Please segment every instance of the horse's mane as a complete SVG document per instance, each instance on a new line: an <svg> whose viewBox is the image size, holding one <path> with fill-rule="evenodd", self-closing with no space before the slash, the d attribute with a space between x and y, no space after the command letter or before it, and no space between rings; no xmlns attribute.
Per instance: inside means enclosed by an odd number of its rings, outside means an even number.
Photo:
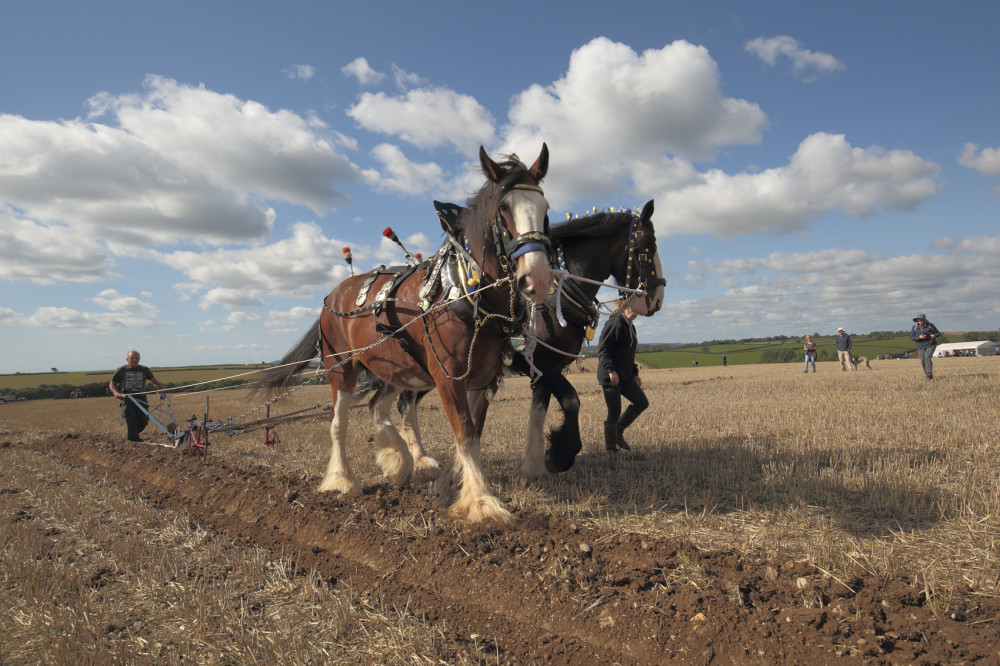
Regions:
<svg viewBox="0 0 1000 666"><path fill-rule="evenodd" d="M555 243L568 237L583 238L597 238L611 235L620 232L622 226L629 223L632 218L632 212L600 212L595 214L569 220L553 225L550 230L550 240Z"/></svg>

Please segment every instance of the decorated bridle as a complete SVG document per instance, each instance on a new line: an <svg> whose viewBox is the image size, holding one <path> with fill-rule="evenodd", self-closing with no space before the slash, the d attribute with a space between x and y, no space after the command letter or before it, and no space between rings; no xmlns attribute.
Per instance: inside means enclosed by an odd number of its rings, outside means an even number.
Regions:
<svg viewBox="0 0 1000 666"><path fill-rule="evenodd" d="M549 224L547 214L544 221L544 231L531 231L512 237L509 231L502 222L502 216L499 207L493 225L493 234L498 256L507 258L511 261L515 261L520 257L532 251L539 251L547 254L551 253L551 245L547 233ZM534 191L544 195L542 188L536 185L522 184L514 184L508 190L517 189Z"/></svg>
<svg viewBox="0 0 1000 666"><path fill-rule="evenodd" d="M489 238L492 243L504 274L511 274L511 263L529 252L540 251L550 256L552 251L548 234L549 222L547 214L544 220L544 231L530 231L513 237L503 221L502 206L498 206L489 231ZM537 192L545 196L541 186L524 183L515 183L502 187L498 199L502 199L510 190L527 190ZM462 243L467 261L481 274L482 270L472 256L467 232L462 232ZM470 287L474 288L479 285L470 283ZM519 166L524 166L519 162L515 162ZM512 159L517 160L515 155Z"/></svg>
<svg viewBox="0 0 1000 666"><path fill-rule="evenodd" d="M630 224L627 250L625 287L632 288L632 279L633 269L635 270L637 281L635 288L646 292L647 304L650 297L650 291L659 286L666 286L666 279L657 275L655 262L656 248L655 240L650 247L643 247L643 241L646 235L646 230L641 228L639 216L633 214ZM623 300L634 296L620 293Z"/></svg>

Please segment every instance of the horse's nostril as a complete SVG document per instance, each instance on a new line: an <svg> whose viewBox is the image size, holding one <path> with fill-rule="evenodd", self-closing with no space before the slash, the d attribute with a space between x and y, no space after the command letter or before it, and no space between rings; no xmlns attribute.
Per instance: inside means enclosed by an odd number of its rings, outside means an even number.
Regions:
<svg viewBox="0 0 1000 666"><path fill-rule="evenodd" d="M534 296L535 291L531 283L526 276L523 276L518 279L517 284L519 291L523 294L527 296Z"/></svg>

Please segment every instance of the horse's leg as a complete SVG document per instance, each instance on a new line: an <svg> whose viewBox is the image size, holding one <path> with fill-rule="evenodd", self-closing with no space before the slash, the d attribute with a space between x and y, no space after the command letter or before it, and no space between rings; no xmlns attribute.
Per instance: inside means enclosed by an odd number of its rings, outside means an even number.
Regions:
<svg viewBox="0 0 1000 666"><path fill-rule="evenodd" d="M551 396L551 392L542 379L532 385L532 397L529 415L525 454L525 458L522 467L522 472L525 476L532 477L543 476L546 472L544 457L544 425Z"/></svg>
<svg viewBox="0 0 1000 666"><path fill-rule="evenodd" d="M484 521L509 522L513 518L500 501L490 491L482 469L481 454L481 441L476 431L476 419L470 411L469 398L461 382L447 382L438 386L444 408L455 434L456 446L456 457L450 469L439 476L437 483L438 497L444 504L457 486L459 495L451 508L452 513L472 523ZM487 403L484 392L473 392L473 399L476 404L479 420L484 420Z"/></svg>
<svg viewBox="0 0 1000 666"><path fill-rule="evenodd" d="M473 390L468 392L469 406L477 436L481 439L485 424L486 416L489 406L489 401L486 396L487 389L482 389L478 390ZM493 386L494 391L498 390L498 386Z"/></svg>
<svg viewBox="0 0 1000 666"><path fill-rule="evenodd" d="M578 394L571 382L560 374L554 374L549 377L549 386L559 403L564 417L561 425L549 432L549 447L545 455L545 465L547 470L552 473L558 473L565 472L573 466L576 456L582 448L582 443L579 427L579 418L580 402Z"/></svg>
<svg viewBox="0 0 1000 666"><path fill-rule="evenodd" d="M413 459L415 471L437 472L440 468L438 461L431 457L427 456L422 444L422 440L419 428L418 413L418 406L421 399L425 396L427 392L403 391L400 395L397 403L401 418L400 433L408 448Z"/></svg>
<svg viewBox="0 0 1000 666"><path fill-rule="evenodd" d="M414 461L404 441L390 420L389 413L401 390L387 383L379 390L376 398L370 402L369 409L372 416L375 429L375 442L378 449L376 461L386 477L396 485L405 485L413 473Z"/></svg>
<svg viewBox="0 0 1000 666"><path fill-rule="evenodd" d="M345 494L359 493L361 488L346 456L346 438L353 392L352 388L334 388L333 405L333 417L330 428L331 440L331 454L326 473L319 487L319 491L338 491Z"/></svg>

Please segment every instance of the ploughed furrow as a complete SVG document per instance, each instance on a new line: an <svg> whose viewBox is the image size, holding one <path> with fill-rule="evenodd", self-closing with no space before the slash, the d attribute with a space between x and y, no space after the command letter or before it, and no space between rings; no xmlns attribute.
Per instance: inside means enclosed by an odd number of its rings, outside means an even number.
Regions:
<svg viewBox="0 0 1000 666"><path fill-rule="evenodd" d="M905 579L877 580L860 571L849 581L825 575L810 564L741 558L735 553L703 552L688 544L574 524L535 512L519 512L512 527L470 527L449 518L426 493L414 488L371 487L355 498L317 493L317 480L287 476L262 465L235 466L216 456L200 462L171 449L110 443L89 435L63 435L29 445L132 489L164 508L187 512L203 525L259 547L292 557L301 567L314 568L332 582L344 581L378 595L383 601L497 646L502 662L579 663L646 663L677 659L706 662L828 660L835 655L903 661L926 659L928 641L938 646L934 657L947 661L997 658L995 623L976 624L936 618Z"/></svg>

